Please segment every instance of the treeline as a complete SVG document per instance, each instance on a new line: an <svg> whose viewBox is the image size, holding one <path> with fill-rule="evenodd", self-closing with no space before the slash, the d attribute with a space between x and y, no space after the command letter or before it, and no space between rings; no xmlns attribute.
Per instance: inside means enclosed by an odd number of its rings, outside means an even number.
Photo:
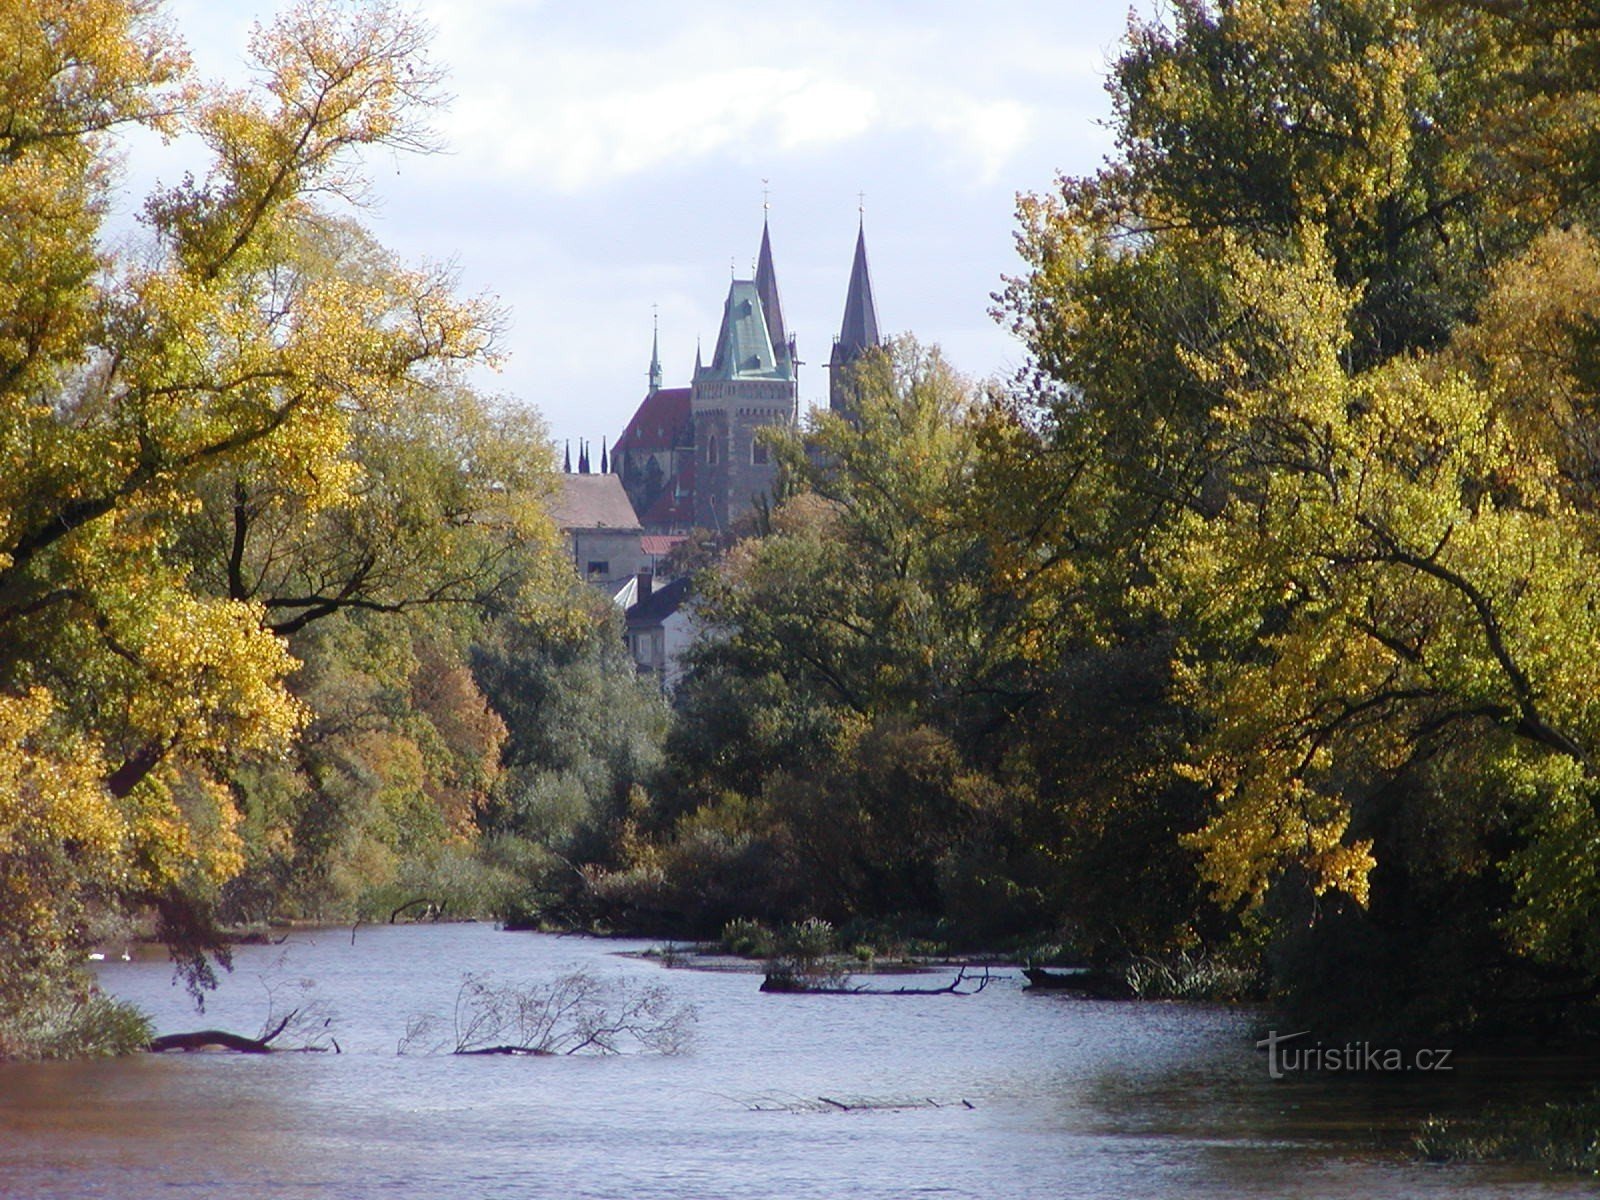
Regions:
<svg viewBox="0 0 1600 1200"><path fill-rule="evenodd" d="M1507 1032L1582 1025L1599 984L1600 519L1600 245L1592 233L1600 166L1594 5L1352 0L1178 0L1152 21L1135 19L1109 80L1118 150L1102 170L1021 202L1018 243L1026 268L996 299L1030 354L1029 370L995 394L974 392L929 352L902 341L863 372L855 422L824 415L807 435L777 440L789 488L753 536L699 577L702 621L642 844L602 885L610 898L709 930L731 916L922 924L949 937L993 940L1045 933L1095 962L1149 955L1215 956L1261 970L1272 993L1323 1032Z"/></svg>

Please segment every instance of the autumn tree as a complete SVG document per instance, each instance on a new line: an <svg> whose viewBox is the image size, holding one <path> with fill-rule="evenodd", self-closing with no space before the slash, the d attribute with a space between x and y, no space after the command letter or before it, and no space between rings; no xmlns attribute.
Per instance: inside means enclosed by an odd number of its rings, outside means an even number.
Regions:
<svg viewBox="0 0 1600 1200"><path fill-rule="evenodd" d="M271 480L283 511L330 512L347 503L363 472L347 451L355 422L381 423L399 397L438 386L444 369L491 357L495 315L485 304L457 299L443 270L311 271L296 269L309 232L326 221L317 203L358 194L363 147L427 148L424 114L436 98L439 73L425 58L426 30L386 4L355 8L310 0L254 34L258 84L241 92L193 81L179 40L148 0L16 0L0 6L9 64L0 99L0 206L7 230L0 253L0 604L0 693L9 714L1 747L6 960L0 1008L22 1004L78 946L81 907L89 898L156 902L174 940L194 930L193 903L241 865L227 768L241 756L281 750L307 716L284 682L294 663L259 590L207 587L172 550L186 522L230 480ZM102 233L116 185L116 130L133 124L199 139L212 153L210 170L150 197L143 212L147 241L136 253L115 254Z"/></svg>
<svg viewBox="0 0 1600 1200"><path fill-rule="evenodd" d="M1593 247L1569 222L1585 213L1583 127L1594 92L1576 65L1593 35L1568 7L1340 0L1184 0L1153 21L1135 21L1111 81L1119 155L1105 171L1023 203L1019 243L1031 269L1002 299L1035 358L1033 471L1053 482L1056 514L1028 533L1029 556L1077 562L1102 634L1115 644L1150 634L1167 647L1172 730L1149 773L1102 796L1112 812L1173 770L1210 793L1200 823L1175 826L1216 901L1262 932L1281 984L1337 1022L1357 1013L1412 1028L1453 1024L1512 1001L1536 1007L1582 991L1592 955L1580 931L1590 910L1590 666L1596 642L1584 563L1590 552ZM1383 1015L1350 982L1385 980Z"/></svg>

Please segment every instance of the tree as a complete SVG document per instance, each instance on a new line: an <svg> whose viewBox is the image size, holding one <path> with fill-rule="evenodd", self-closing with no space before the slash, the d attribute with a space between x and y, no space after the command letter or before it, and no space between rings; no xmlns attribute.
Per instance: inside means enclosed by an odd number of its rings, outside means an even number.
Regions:
<svg viewBox="0 0 1600 1200"><path fill-rule="evenodd" d="M434 100L439 75L425 58L426 30L383 3L356 10L310 0L254 35L259 86L239 93L192 82L181 46L148 0L9 1L0 10L11 58L0 99L0 207L7 231L0 253L0 671L0 694L11 714L1 743L10 883L3 902L23 970L8 973L6 1003L24 1003L45 969L78 943L80 907L92 896L157 902L171 938L197 951L194 901L238 869L240 857L226 770L242 756L280 751L306 718L283 681L294 665L262 602L203 588L170 552L184 522L224 478L270 479L308 512L342 504L359 473L346 452L355 419L375 420L447 366L491 357L495 318L489 305L456 299L444 271L386 271L381 281L284 270L321 216L316 201L358 194L362 147L427 148L421 115ZM136 254L114 255L100 238L114 180L115 129L128 123L196 135L214 155L210 172L151 197L144 210L149 243Z"/></svg>
<svg viewBox="0 0 1600 1200"><path fill-rule="evenodd" d="M1024 561L1067 562L1083 586L1075 641L1058 642L1064 686L1095 648L1165 647L1170 678L1142 739L1155 753L1127 774L1116 764L1088 789L1097 822L1112 823L1185 775L1191 788L1170 822L1221 904L1262 935L1282 985L1304 1002L1322 992L1324 1026L1376 1010L1350 983L1384 978L1388 1019L1411 1028L1455 1024L1512 1002L1541 1005L1588 986L1590 900L1592 589L1582 565L1592 551L1593 249L1571 220L1587 212L1593 39L1586 7L1344 0L1183 0L1156 21L1135 21L1111 82L1119 156L1103 171L1022 203L1019 243L1030 269L1000 299L1035 356L1018 477L1040 479L1053 511L1022 532Z"/></svg>

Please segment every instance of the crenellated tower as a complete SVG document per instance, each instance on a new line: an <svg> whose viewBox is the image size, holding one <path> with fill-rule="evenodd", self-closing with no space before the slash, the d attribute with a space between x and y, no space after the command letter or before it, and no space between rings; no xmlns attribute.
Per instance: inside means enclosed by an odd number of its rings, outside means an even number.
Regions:
<svg viewBox="0 0 1600 1200"><path fill-rule="evenodd" d="M695 432L694 524L703 528L725 529L772 489L777 469L766 446L757 439L757 430L768 425L792 426L796 422L798 398L794 339L785 330L772 257L769 231L765 222L754 279L731 281L712 361L697 368L690 392L690 406Z"/></svg>

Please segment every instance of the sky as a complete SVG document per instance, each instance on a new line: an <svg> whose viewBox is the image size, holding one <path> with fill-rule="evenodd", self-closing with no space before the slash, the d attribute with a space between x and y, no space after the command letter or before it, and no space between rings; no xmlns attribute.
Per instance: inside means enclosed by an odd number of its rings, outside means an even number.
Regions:
<svg viewBox="0 0 1600 1200"><path fill-rule="evenodd" d="M616 439L646 391L653 320L658 319L666 385L687 386L699 338L710 357L731 273L751 278L766 203L785 321L799 339L801 407L826 404L828 351L840 325L858 221L864 222L881 328L940 345L951 364L975 379L1008 374L1024 361L1022 348L989 314L993 293L1022 268L1012 245L1016 195L1049 190L1056 176L1092 173L1111 148L1104 80L1127 22L1127 3L1080 0L796 0L786 4L716 0L422 0L412 6L435 30L430 53L447 71L451 103L433 121L447 149L431 157L376 153L367 160L376 203L358 215L402 259L454 264L464 293L493 295L509 312L505 365L478 384L543 412L554 441ZM277 0L167 0L166 9L204 76L244 83L250 25L279 11ZM133 182L174 181L185 166L138 151Z"/></svg>

